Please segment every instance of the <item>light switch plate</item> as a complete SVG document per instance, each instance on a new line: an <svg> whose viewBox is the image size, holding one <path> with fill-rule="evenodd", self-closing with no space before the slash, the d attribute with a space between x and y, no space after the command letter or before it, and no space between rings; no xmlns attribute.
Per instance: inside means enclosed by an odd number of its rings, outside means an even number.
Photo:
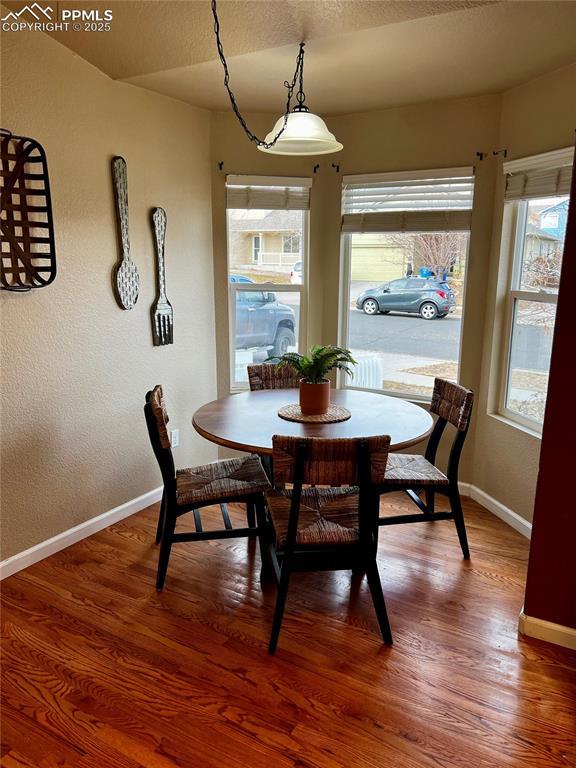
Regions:
<svg viewBox="0 0 576 768"><path fill-rule="evenodd" d="M170 439L171 447L176 448L174 447L178 447L179 443L179 430L177 429L172 429L174 430L170 430Z"/></svg>

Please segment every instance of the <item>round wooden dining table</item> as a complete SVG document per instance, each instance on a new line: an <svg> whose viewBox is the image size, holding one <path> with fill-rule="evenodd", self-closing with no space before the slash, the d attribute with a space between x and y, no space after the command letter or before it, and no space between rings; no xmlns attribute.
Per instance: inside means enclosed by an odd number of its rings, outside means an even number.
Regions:
<svg viewBox="0 0 576 768"><path fill-rule="evenodd" d="M424 408L403 399L382 394L349 389L331 390L331 402L348 409L351 414L350 419L336 423L302 423L285 420L278 415L278 411L282 406L298 402L298 389L276 389L272 390L249 391L231 395L213 401L201 407L194 413L192 423L197 432L211 442L242 451L265 455L272 455L272 435L286 435L306 437L347 438L369 437L384 434L390 435L392 452L420 443L431 433L433 425L432 417Z"/></svg>

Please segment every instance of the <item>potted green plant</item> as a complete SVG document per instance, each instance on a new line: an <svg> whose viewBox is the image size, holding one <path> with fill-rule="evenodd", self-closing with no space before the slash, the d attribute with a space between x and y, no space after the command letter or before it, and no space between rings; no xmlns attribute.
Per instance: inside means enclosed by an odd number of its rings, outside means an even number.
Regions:
<svg viewBox="0 0 576 768"><path fill-rule="evenodd" d="M314 345L307 356L293 352L289 352L279 357L272 357L268 360L275 361L278 366L290 366L301 376L299 402L303 415L319 415L327 413L330 403L330 383L326 376L332 369L341 370L352 377L353 373L351 366L356 364L350 350L334 346L322 346Z"/></svg>

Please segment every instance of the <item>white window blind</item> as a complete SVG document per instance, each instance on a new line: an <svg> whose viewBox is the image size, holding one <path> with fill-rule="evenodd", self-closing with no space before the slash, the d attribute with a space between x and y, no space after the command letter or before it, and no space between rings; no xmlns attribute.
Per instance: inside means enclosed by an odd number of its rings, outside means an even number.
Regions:
<svg viewBox="0 0 576 768"><path fill-rule="evenodd" d="M503 168L506 178L505 200L509 201L566 195L570 193L574 155L574 149L565 149L503 163Z"/></svg>
<svg viewBox="0 0 576 768"><path fill-rule="evenodd" d="M311 179L307 178L239 176L227 176L226 183L226 204L228 209L292 210L308 210L310 206L310 195Z"/></svg>
<svg viewBox="0 0 576 768"><path fill-rule="evenodd" d="M342 232L401 232L466 231L470 229L474 189L473 168L458 168L414 172L344 177L343 182L342 208L343 212Z"/></svg>
<svg viewBox="0 0 576 768"><path fill-rule="evenodd" d="M420 211L416 212L396 212L380 214L376 213L344 214L342 221L342 232L349 233L380 232L430 232L453 231L469 231L471 226L471 211Z"/></svg>

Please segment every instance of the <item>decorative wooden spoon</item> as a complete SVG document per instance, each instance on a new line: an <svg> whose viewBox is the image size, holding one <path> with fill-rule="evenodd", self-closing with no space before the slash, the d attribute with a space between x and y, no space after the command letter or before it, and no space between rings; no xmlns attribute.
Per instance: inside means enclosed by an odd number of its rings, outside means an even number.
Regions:
<svg viewBox="0 0 576 768"><path fill-rule="evenodd" d="M114 157L112 161L112 171L121 250L121 261L114 267L113 284L116 298L121 308L129 310L134 307L138 298L140 279L138 270L130 255L130 248L128 222L128 202L126 161L121 157Z"/></svg>

